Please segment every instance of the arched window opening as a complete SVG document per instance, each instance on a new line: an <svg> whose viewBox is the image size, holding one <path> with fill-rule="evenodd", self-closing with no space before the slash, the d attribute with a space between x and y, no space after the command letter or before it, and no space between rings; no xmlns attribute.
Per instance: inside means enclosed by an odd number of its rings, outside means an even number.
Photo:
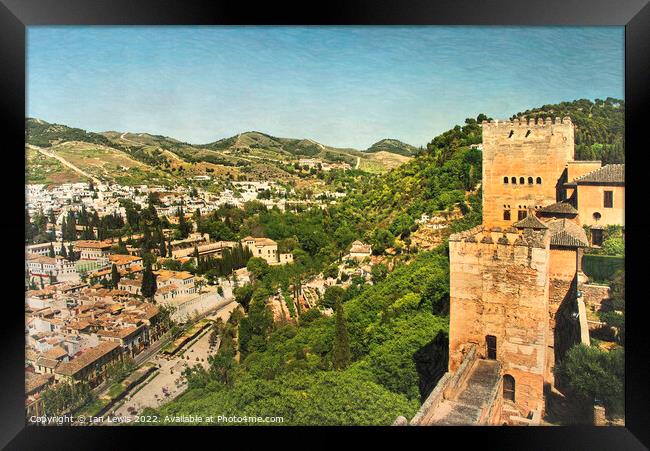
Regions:
<svg viewBox="0 0 650 451"><path fill-rule="evenodd" d="M504 184L508 184L509 180L507 176L503 178L503 182Z"/></svg>
<svg viewBox="0 0 650 451"><path fill-rule="evenodd" d="M528 177L528 184L533 184L533 179L532 177Z"/></svg>
<svg viewBox="0 0 650 451"><path fill-rule="evenodd" d="M519 183L523 185L524 183L525 185L525 179L524 177L520 177L519 182Z"/></svg>
<svg viewBox="0 0 650 451"><path fill-rule="evenodd" d="M503 215L503 219L508 221L511 220L510 210L504 210Z"/></svg>
<svg viewBox="0 0 650 451"><path fill-rule="evenodd" d="M517 181L516 177L512 177L511 180L512 184L516 184L517 182Z"/></svg>
<svg viewBox="0 0 650 451"><path fill-rule="evenodd" d="M503 395L504 399L509 400L515 402L515 380L513 376L507 374L503 376Z"/></svg>
<svg viewBox="0 0 650 451"><path fill-rule="evenodd" d="M542 181L541 177L537 177L536 179L536 183L539 184L543 183L542 182Z"/></svg>

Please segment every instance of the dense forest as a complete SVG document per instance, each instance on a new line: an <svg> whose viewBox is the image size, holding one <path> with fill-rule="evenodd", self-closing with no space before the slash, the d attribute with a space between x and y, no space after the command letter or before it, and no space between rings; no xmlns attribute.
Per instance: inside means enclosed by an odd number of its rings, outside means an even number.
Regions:
<svg viewBox="0 0 650 451"><path fill-rule="evenodd" d="M248 318L234 316L231 325L239 323L239 340L247 344L239 364L235 363L233 350L225 342L216 357L212 358L210 371L196 369L186 372L191 389L176 401L160 408L159 415L219 415L284 416L284 424L338 425L343 424L389 424L400 414L413 415L419 407L423 390L429 389L445 370L447 319L445 315L436 315L439 301L448 285L446 256L442 253L421 253L413 263L398 268L381 283L374 286L352 286L353 298L343 295L342 304L345 313L344 326L348 331L349 360L337 366L333 354L338 336L337 317L323 317L315 308L302 316L300 326L288 325L273 328L271 319L261 300L253 298L248 308Z"/></svg>

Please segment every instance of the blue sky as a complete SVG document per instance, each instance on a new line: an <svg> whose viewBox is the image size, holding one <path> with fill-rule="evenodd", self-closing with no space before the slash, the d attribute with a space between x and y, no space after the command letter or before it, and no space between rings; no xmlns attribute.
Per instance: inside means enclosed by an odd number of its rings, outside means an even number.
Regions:
<svg viewBox="0 0 650 451"><path fill-rule="evenodd" d="M566 100L624 97L624 27L277 27L34 27L27 28L27 116L95 131L115 130L166 135L192 143L205 143L254 129L276 136L313 139L327 145L365 149L381 138L395 138L417 146L427 144L434 136L482 112L495 118L504 118L525 109Z"/></svg>

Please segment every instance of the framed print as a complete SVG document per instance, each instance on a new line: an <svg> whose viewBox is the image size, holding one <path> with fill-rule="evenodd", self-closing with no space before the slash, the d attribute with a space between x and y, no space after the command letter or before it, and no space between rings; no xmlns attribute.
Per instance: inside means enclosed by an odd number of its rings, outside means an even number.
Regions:
<svg viewBox="0 0 650 451"><path fill-rule="evenodd" d="M19 173L12 166L25 165L23 181L7 177L4 222L7 286L20 292L7 298L3 443L11 449L116 447L142 434L163 437L172 426L194 426L189 432L242 440L237 426L249 426L257 434L310 432L311 428L336 427L338 432L375 431L388 434L477 434L498 448L643 449L647 444L647 345L641 313L644 227L639 191L648 72L648 7L644 1L523 4L509 1L471 2L455 7L416 2L402 5L365 2L323 5L320 12L303 13L269 5L256 9L231 3L62 2L2 0L3 95L7 176Z"/></svg>

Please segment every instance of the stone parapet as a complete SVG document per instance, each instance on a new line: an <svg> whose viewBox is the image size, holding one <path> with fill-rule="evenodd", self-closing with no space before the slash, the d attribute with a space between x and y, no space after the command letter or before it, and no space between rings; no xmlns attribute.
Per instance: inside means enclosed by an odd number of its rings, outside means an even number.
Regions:
<svg viewBox="0 0 650 451"><path fill-rule="evenodd" d="M572 125L571 117L563 117L565 118L556 117L553 119L550 117L536 119L532 118L521 117L510 120L492 120L490 121L484 120L481 125L485 128L496 127L519 127L517 126L526 127L543 127L551 125Z"/></svg>

